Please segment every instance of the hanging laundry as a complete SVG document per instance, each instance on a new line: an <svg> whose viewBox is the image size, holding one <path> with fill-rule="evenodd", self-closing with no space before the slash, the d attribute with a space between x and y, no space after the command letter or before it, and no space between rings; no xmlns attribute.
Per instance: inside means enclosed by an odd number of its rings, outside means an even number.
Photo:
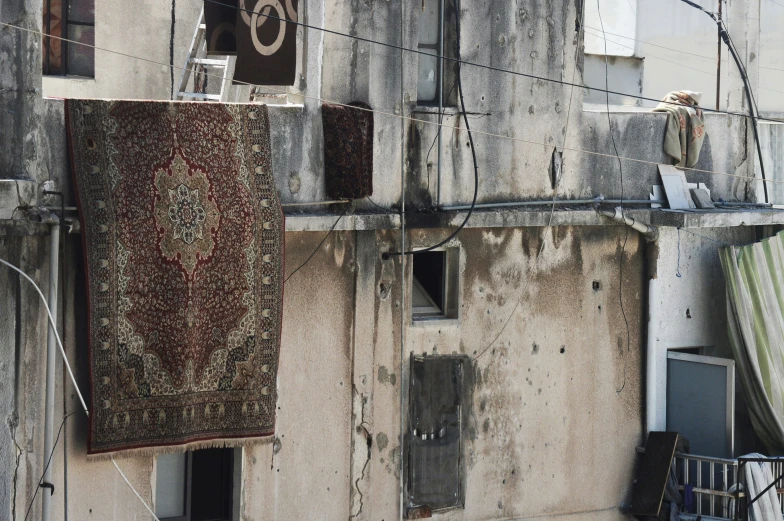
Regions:
<svg viewBox="0 0 784 521"><path fill-rule="evenodd" d="M237 10L239 7L238 0L204 0L204 13L206 32L207 55L236 55L237 51L236 38L236 30Z"/></svg>
<svg viewBox="0 0 784 521"><path fill-rule="evenodd" d="M373 146L374 134L373 113L369 105L361 102L354 102L348 106L329 104L324 104L322 108L322 118L324 137L324 164L327 195L334 199L359 199L373 194L372 178L373 174Z"/></svg>
<svg viewBox="0 0 784 521"><path fill-rule="evenodd" d="M147 451L178 445L178 450L240 444L274 432L276 400L276 376L282 312L284 222L272 174L268 115L266 105L78 100L66 100L66 118L85 249L87 282L91 392L88 453L95 456L142 448Z"/></svg>
<svg viewBox="0 0 784 521"><path fill-rule="evenodd" d="M293 85L295 81L297 49L296 44L298 0L239 0L239 8L236 13L237 41L237 57L234 74L234 82L255 85Z"/></svg>
<svg viewBox="0 0 784 521"><path fill-rule="evenodd" d="M698 106L702 93L684 90L669 92L658 106L653 111L668 112L667 124L664 139L664 152L672 157L676 166L691 168L697 164L702 145L705 137L705 130L702 111Z"/></svg>

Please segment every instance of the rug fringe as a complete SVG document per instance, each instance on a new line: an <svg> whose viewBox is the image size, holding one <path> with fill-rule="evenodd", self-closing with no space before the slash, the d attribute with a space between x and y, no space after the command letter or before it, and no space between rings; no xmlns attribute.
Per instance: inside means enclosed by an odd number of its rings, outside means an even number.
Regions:
<svg viewBox="0 0 784 521"><path fill-rule="evenodd" d="M232 448L248 446L272 444L275 438L272 434L271 436L248 438L224 439L218 439L190 442L185 444L125 449L112 452L106 452L94 454L87 454L87 462L108 461L112 459L121 459L137 457L152 457L169 453L183 453L189 451L213 448Z"/></svg>

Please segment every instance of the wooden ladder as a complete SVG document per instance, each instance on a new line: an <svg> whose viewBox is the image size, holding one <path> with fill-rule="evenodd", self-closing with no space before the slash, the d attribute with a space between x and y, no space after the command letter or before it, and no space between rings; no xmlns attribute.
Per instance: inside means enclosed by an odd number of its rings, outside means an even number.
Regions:
<svg viewBox="0 0 784 521"><path fill-rule="evenodd" d="M203 9L191 43L190 49L179 85L175 95L176 100L222 101L226 88L226 83L230 81L226 76L230 66L231 56L227 56L223 59L197 58L201 51L206 57L206 27ZM223 77L219 94L210 94L186 90L190 80L197 66L201 66L210 70L210 78Z"/></svg>

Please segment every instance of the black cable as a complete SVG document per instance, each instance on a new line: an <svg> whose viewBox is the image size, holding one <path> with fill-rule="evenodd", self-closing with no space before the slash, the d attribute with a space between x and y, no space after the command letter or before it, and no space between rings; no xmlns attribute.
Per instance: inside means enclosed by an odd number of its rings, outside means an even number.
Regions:
<svg viewBox="0 0 784 521"><path fill-rule="evenodd" d="M174 98L174 49L176 13L175 0L172 0L171 11L170 41L170 47L169 51L170 57L170 69L171 91L172 98Z"/></svg>
<svg viewBox="0 0 784 521"><path fill-rule="evenodd" d="M259 12L254 14L287 23L294 24L298 26L352 39L363 42L411 53L423 55L433 58L442 59L456 63L461 66L466 65L526 78L581 88L585 88L599 92L604 92L604 90L591 87L587 85L574 83L556 79L547 78L523 72L515 71L478 63L461 60L447 56L435 55L428 52L409 48L394 44L374 40L296 21ZM678 103L665 101L633 94L613 91L607 91L611 94L658 103L662 103L682 106ZM703 108L703 112L707 112L746 117L750 117L748 114ZM217 0L203 0L203 1L221 5L222 7L229 8L253 14L254 11L224 4ZM782 123L784 119L766 118L758 118L759 120ZM712 16L713 13L705 12Z"/></svg>
<svg viewBox="0 0 784 521"><path fill-rule="evenodd" d="M615 391L619 394L624 390L626 384L627 362L630 351L630 332L628 319L625 310L623 302L623 264L629 232L629 227L624 225L625 233L619 263L619 289L618 294L619 304L625 324L627 340L627 349L624 355L623 372L623 382L621 387ZM616 157L618 161L620 178L621 197L620 202L621 215L623 215L624 188L622 162L617 147L612 126L609 108L609 91L606 95L607 116L610 135ZM597 0L597 8L602 31L605 50L605 77L606 87L609 88L608 70L609 70L607 51L607 42L600 10L600 0Z"/></svg>
<svg viewBox="0 0 784 521"><path fill-rule="evenodd" d="M28 507L24 520L27 521L38 492L40 489L43 481L43 477L48 469L52 459L63 428L67 419L72 415L81 411L74 411L65 415L58 430L58 433L48 458L47 463L41 476L38 481L38 485Z"/></svg>
<svg viewBox="0 0 784 521"><path fill-rule="evenodd" d="M764 202L768 204L769 200L766 178L757 121L759 117L759 110L756 100L749 83L747 71L744 64L740 60L738 51L725 27L721 23L720 28L720 33L732 56L741 73L741 77L744 83L745 91L749 106L749 110L752 120L752 125L757 152L760 165L760 171L763 182Z"/></svg>
<svg viewBox="0 0 784 521"><path fill-rule="evenodd" d="M297 272L307 264L320 249L321 247L334 230L341 219L348 213L348 209L342 214L341 214L324 237L316 248L305 261L290 274L284 279L284 284Z"/></svg>
<svg viewBox="0 0 784 521"><path fill-rule="evenodd" d="M457 77L458 91L460 99L462 112L464 119L469 140L474 168L474 193L471 206L464 220L456 230L445 239L437 244L424 249L414 251L396 252L386 252L381 257L386 260L391 256L406 255L413 255L423 253L434 250L444 245L456 236L465 227L473 212L476 204L478 193L478 163L476 155L475 147L465 106L464 97L461 78L462 74L462 67L458 61ZM456 20L456 32L457 48L460 49L461 38L460 13L460 2L457 0L458 6Z"/></svg>
<svg viewBox="0 0 784 521"><path fill-rule="evenodd" d="M429 148L426 157L425 164L426 168L428 163L430 154L437 141L443 130L443 126L444 112L442 106L439 116L439 128ZM452 93L458 82L454 82L450 90L446 97L447 99ZM430 172L428 169L428 194L430 190ZM420 202L421 205L421 199Z"/></svg>
<svg viewBox="0 0 784 521"><path fill-rule="evenodd" d="M378 208L384 211L389 212L393 212L394 210L382 206L374 202L370 197L371 196L366 196L366 197L370 203L371 203Z"/></svg>
<svg viewBox="0 0 784 521"><path fill-rule="evenodd" d="M759 119L768 120L768 118L761 118L755 113L756 105L750 86L746 69L741 60L732 40L721 19L717 18L714 14L706 10L701 6L689 0L681 0L682 2L703 12L709 16L718 25L719 35L727 47L739 71L742 80L744 84L744 89L749 106L749 115L744 117L750 117L752 121L752 125L757 152L760 165L760 171L763 184L764 197L766 204L769 200L765 172L757 122Z"/></svg>

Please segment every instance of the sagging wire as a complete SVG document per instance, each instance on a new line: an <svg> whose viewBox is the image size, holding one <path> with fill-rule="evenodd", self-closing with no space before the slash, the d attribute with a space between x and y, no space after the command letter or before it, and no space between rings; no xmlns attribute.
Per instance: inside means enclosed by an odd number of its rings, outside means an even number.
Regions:
<svg viewBox="0 0 784 521"><path fill-rule="evenodd" d="M39 287L31 277L27 275L24 271L5 260L0 257L0 263L17 272L29 282L36 291L40 298L46 311L49 324L53 332L62 356L64 364L67 369L70 378L83 409L84 414L89 417L89 411L67 358L66 353L59 334L57 330L57 326L46 299ZM160 521L152 509L136 490L119 467L112 456L111 460L118 472L150 514L152 515L155 521Z"/></svg>
<svg viewBox="0 0 784 521"><path fill-rule="evenodd" d="M386 260L393 256L410 255L414 255L432 251L446 244L459 234L469 220L474 210L478 195L479 174L478 169L478 163L475 146L466 110L462 85L462 69L461 62L458 60L457 75L457 84L462 113L466 127L471 151L474 168L474 193L471 205L463 221L447 238L432 246L423 249L394 252L386 252L382 255L382 259ZM456 17L456 32L457 48L460 49L461 40L460 3L458 0L458 12Z"/></svg>
<svg viewBox="0 0 784 521"><path fill-rule="evenodd" d="M489 350L501 336L507 327L515 313L521 303L526 290L530 285L538 265L539 260L544 249L547 233L551 227L558 191L564 170L563 165L555 182L552 203L547 225L542 235L542 241L533 265L530 270L526 285L522 288L521 293L499 332L495 336L491 342L473 358L476 360ZM576 75L577 65L581 41L584 33L584 0L580 1L580 19L576 22L579 24L577 28L577 44L575 49L573 70L572 75L572 84ZM566 121L564 131L564 140L561 149L565 150L569 135L568 131L571 118L571 109L574 91L574 87L571 87L569 102L567 109Z"/></svg>
<svg viewBox="0 0 784 521"><path fill-rule="evenodd" d="M763 187L765 202L769 202L768 192L767 188L765 171L759 136L757 120L762 118L759 117L758 112L749 81L746 69L742 62L729 34L723 20L718 18L716 14L706 10L701 6L689 0L680 0L684 3L703 12L711 18L717 25L720 37L724 42L728 49L739 71L739 73L744 84L744 90L749 106L749 115L752 121L752 126L760 167L760 172L763 183Z"/></svg>
<svg viewBox="0 0 784 521"><path fill-rule="evenodd" d="M341 219L348 213L348 208L344 213L339 216L332 226L328 232L307 259L298 267L289 274L284 280L284 284L295 274L307 264L314 256L320 249L323 244L327 240L334 230L338 224Z"/></svg>
<svg viewBox="0 0 784 521"><path fill-rule="evenodd" d="M82 46L164 67L169 67L169 65L149 59L64 38L54 36L16 25L0 21L0 25L44 37ZM368 112L402 120L429 125L446 126L437 122L420 119L384 111L352 106L339 102L301 93L296 95L307 99ZM759 182L777 184L784 184L784 180L752 178L742 175L697 168L682 167L679 169L688 172L694 172L740 179L745 182ZM478 130L471 130L475 134L515 142L555 149L557 147L549 143L539 142L517 137ZM618 158L619 156L600 152L571 147L563 147L564 150L600 157ZM658 166L659 162L635 158L620 156L622 161ZM215 74L205 73L205 76L212 77L225 81L231 78ZM718 111L719 113L749 118L747 114L724 112ZM784 122L784 120L759 117L760 121ZM239 81L238 85L254 86L254 84ZM580 86L575 84L563 82L564 85ZM185 67L173 66L179 70L185 70ZM598 92L604 92L604 89L592 89ZM711 111L704 107L702 111ZM276 91L283 94L285 91Z"/></svg>
<svg viewBox="0 0 784 521"><path fill-rule="evenodd" d="M204 0L202 1L220 5L223 7L245 12L249 14L289 24L293 24L304 28L317 30L325 33L352 39L362 42L385 47L415 54L424 55L430 58L442 59L456 63L460 65L465 65L517 76L554 83L566 86L574 86L580 88L591 88L590 86L576 84L562 80L541 77L531 74L488 65L430 53L417 49L408 48L403 46L350 34L312 25L298 21L290 20L285 17L279 17L268 13L258 12L237 6L229 6L217 0ZM610 91L610 94L619 95L656 103L666 103L681 106L677 103L659 100L629 93ZM748 117L746 114L703 108L703 111ZM757 119L780 122L784 120L772 118L759 118Z"/></svg>
<svg viewBox="0 0 784 521"><path fill-rule="evenodd" d="M51 451L48 457L46 465L43 472L38 480L38 484L32 498L29 503L29 505L23 521L27 521L36 497L37 497L38 492L42 487L44 476L50 465L64 426L68 418L80 411L73 411L64 416L60 426ZM53 488L51 493L54 493Z"/></svg>
<svg viewBox="0 0 784 521"><path fill-rule="evenodd" d="M626 352L623 357L623 381L621 387L615 390L618 395L624 390L627 382L627 369L628 359L631 353L630 344L630 329L628 320L623 302L623 267L625 252L629 234L629 227L624 225L624 239L622 244L619 262L619 281L618 300L625 326L627 341ZM623 216L624 184L622 163L618 151L610 115L609 106L609 92L606 90L606 102L609 131L614 151L618 161L620 181L621 196L620 201L620 208L621 216ZM601 0L597 0L597 11L604 38L605 78L606 89L609 90L609 66L607 52L607 43L601 12Z"/></svg>

